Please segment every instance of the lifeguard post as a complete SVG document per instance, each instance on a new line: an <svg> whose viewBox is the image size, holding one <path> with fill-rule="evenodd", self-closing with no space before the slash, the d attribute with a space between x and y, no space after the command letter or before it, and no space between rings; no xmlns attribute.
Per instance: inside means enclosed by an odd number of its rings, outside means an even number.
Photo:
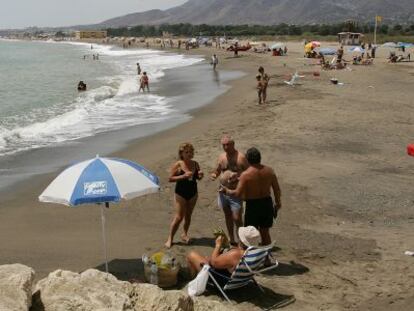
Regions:
<svg viewBox="0 0 414 311"><path fill-rule="evenodd" d="M344 32L340 32L342 33L338 33L338 40L341 45L360 45L361 43L361 41L364 35L362 33Z"/></svg>

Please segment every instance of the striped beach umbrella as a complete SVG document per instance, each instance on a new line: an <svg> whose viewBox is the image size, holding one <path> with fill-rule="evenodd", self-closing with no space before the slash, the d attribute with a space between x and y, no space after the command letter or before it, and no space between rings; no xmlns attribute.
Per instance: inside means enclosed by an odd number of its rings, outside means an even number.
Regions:
<svg viewBox="0 0 414 311"><path fill-rule="evenodd" d="M104 248L106 272L108 272L108 265L106 245L105 216L105 207L109 207L109 202L118 202L124 199L126 200L147 194L159 192L159 178L142 166L129 160L116 158L100 158L98 155L96 158L77 163L67 168L52 181L39 197L40 202L45 202L63 204L69 206L97 203L101 205L102 232Z"/></svg>

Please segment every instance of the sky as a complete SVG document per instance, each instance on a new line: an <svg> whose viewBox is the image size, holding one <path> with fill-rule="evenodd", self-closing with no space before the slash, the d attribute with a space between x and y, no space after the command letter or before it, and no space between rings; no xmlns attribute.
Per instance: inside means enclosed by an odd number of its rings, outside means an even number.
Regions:
<svg viewBox="0 0 414 311"><path fill-rule="evenodd" d="M128 14L154 9L167 9L184 3L188 0L0 0L0 29L9 29L24 28L33 26L44 27L50 26L52 27L77 25L98 23L108 19Z"/></svg>

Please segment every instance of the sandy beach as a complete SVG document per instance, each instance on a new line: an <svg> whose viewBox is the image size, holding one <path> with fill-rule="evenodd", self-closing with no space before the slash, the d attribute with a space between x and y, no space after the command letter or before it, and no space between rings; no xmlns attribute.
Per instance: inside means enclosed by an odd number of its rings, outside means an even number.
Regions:
<svg viewBox="0 0 414 311"><path fill-rule="evenodd" d="M143 277L141 255L162 250L173 213L174 184L168 184L168 168L176 160L178 144L187 141L192 142L196 150L195 158L206 173L212 171L221 149L220 138L224 132L234 136L237 149L243 152L253 145L262 152L263 163L274 168L281 184L283 208L270 234L278 246L275 255L280 262L280 268L257 279L267 289L264 296L243 292L230 297L240 303L240 310L251 310L272 305L293 294L297 300L284 310L411 310L414 300L414 257L404 255L405 250L414 250L414 217L412 187L414 159L406 155L406 145L413 142L414 113L412 80L414 73L414 63L387 64L385 57L389 51L380 49L373 66L350 66L351 70L321 71L316 62L303 59L303 44L290 42L288 56L280 57L243 51L237 59L229 52L209 47L180 52L206 55L207 60L215 52L219 57L218 76L221 70L242 71L247 75L227 83L232 87L208 105L193 111L191 120L166 131L133 141L124 149L113 154L141 163L161 177L162 188L160 194L143 197L113 206L107 212L107 231L110 271L123 280ZM67 207L37 202L37 197L58 173L53 173L29 179L3 195L0 202L0 264L19 262L35 268L37 280L57 269L81 271L94 266L102 269L103 259L101 241L100 214L96 206ZM190 230L192 245L175 244L171 251L182 263L186 252L194 248L207 255L211 253L214 240L211 231L218 226L225 228L223 212L216 207L217 183L206 178L199 183L199 199L194 212ZM257 105L254 77L260 64L271 77L267 104ZM303 76L293 88L283 83L297 70ZM332 85L329 78L336 78L344 85ZM222 300L212 293L210 299Z"/></svg>

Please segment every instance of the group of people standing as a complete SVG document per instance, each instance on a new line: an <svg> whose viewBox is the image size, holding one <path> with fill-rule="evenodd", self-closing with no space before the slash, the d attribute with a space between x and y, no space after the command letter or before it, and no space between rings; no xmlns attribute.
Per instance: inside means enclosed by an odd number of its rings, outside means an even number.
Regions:
<svg viewBox="0 0 414 311"><path fill-rule="evenodd" d="M223 210L230 244L235 246L240 240L238 234L240 226L253 226L260 232L261 244L266 245L271 244L269 229L273 226L273 219L277 216L277 211L281 208L280 189L276 175L272 168L261 164L261 155L258 149L250 147L244 155L236 149L234 140L230 136L226 135L221 138L221 144L224 151L218 158L217 165L210 175L211 182L219 178L220 185L218 191L218 206ZM183 232L180 239L186 244L190 243L189 231L192 214L198 198L197 182L204 177L204 173L201 169L199 163L193 160L194 154L194 146L189 143L184 143L179 146L178 154L179 160L172 165L170 172L169 181L176 183L174 200L176 212L170 226L170 232L165 245L168 249L172 247L175 235L180 225L184 219ZM246 202L243 222L243 201ZM271 194L273 191L273 199Z"/></svg>

